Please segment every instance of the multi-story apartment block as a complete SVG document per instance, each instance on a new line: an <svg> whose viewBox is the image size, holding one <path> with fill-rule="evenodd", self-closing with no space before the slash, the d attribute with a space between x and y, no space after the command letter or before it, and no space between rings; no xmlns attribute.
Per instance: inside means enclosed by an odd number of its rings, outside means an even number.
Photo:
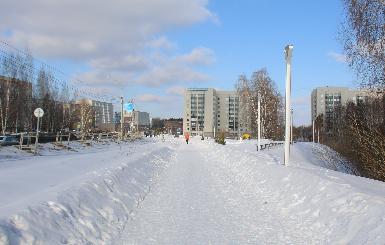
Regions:
<svg viewBox="0 0 385 245"><path fill-rule="evenodd" d="M317 116L322 114L324 117L324 122L326 123L331 122L338 107L346 105L349 102L358 103L364 101L367 97L374 96L376 92L371 92L364 90L352 90L348 88L344 87L319 87L313 90L311 94L311 117L312 121L316 119Z"/></svg>
<svg viewBox="0 0 385 245"><path fill-rule="evenodd" d="M83 99L75 102L77 103L75 104L86 104L90 106L92 106L94 112L93 119L93 127L97 128L101 126L106 124L110 124L114 123L113 120L113 104L111 103L93 100L91 99Z"/></svg>
<svg viewBox="0 0 385 245"><path fill-rule="evenodd" d="M149 113L145 112L137 111L124 111L123 118L124 116L124 123L129 125L129 127L132 131L133 128L140 128L138 129L149 128L150 126L150 118Z"/></svg>
<svg viewBox="0 0 385 245"><path fill-rule="evenodd" d="M228 134L238 134L238 123L239 101L238 97L235 91L217 91L211 88L191 88L186 90L185 89L184 104L183 132L188 132L192 135L202 135L212 137L215 133L213 132L225 132Z"/></svg>

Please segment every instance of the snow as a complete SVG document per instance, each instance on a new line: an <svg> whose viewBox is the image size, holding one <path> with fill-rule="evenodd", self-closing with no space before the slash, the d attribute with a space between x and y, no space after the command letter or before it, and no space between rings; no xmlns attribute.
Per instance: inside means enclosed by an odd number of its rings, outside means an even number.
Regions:
<svg viewBox="0 0 385 245"><path fill-rule="evenodd" d="M50 145L46 145L41 152L43 156L22 156L19 160L5 161L0 161L0 244L57 244L103 244L119 234L125 225L131 212L150 189L151 184L161 170L165 168L173 155L173 144L165 145L157 144L147 141L138 141L124 144L96 145L92 148L79 146L74 147L77 152L71 152L65 151L53 153Z"/></svg>
<svg viewBox="0 0 385 245"><path fill-rule="evenodd" d="M151 139L121 144L97 145L91 148L74 147L78 152L51 151L51 146L46 146L41 156L35 157L15 153L12 161L0 160L0 244L30 244L42 242L46 244L382 244L385 239L385 183L352 175L355 171L348 162L328 147L310 143L297 143L292 146L290 166L283 166L283 147L278 146L260 152L256 151L256 141L227 140L227 145L219 145L210 140L195 138L187 145L182 138L166 138L165 143L160 139Z"/></svg>

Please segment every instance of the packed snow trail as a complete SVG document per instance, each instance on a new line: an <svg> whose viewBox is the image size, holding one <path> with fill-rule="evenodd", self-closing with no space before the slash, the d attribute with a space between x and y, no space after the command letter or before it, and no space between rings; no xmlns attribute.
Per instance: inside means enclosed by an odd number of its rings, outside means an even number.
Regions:
<svg viewBox="0 0 385 245"><path fill-rule="evenodd" d="M256 190L246 190L247 186L237 185L230 170L219 166L221 163L208 159L210 146L198 143L192 143L181 148L177 157L177 161L159 184L157 189L153 189L154 194L150 194L133 218L133 222L129 224L124 236L118 244L227 244L231 242L238 244L281 244L285 243L304 244L309 240L315 241L323 234L315 234L306 227L302 227L294 221L288 220L289 226L284 226L281 222L282 217L268 209L266 196L255 195ZM247 178L252 176L243 176Z"/></svg>
<svg viewBox="0 0 385 245"><path fill-rule="evenodd" d="M350 197L346 182L340 186L330 182L329 177L324 180L315 174L308 174L306 169L293 169L277 165L269 154L259 153L252 156L243 156L228 148L206 141L195 140L188 145L184 145L179 148L176 158L140 206L132 215L132 219L127 225L120 239L114 244L345 244L349 242L353 244L380 244L385 235L378 235L385 231L384 197L374 196L374 204L367 205L365 194L359 195L355 191ZM299 188L295 188L296 174L297 170ZM255 165L262 165L259 173L255 171ZM304 184L299 180L305 177L309 179ZM378 182L376 187L385 188L383 184ZM371 218L370 215L376 216L376 212L383 216ZM332 190L336 193L328 193L323 190ZM331 179L339 179L332 174ZM383 188L379 194L385 193ZM253 156L256 161L250 161ZM373 237L368 237L371 231ZM327 197L323 202L322 197ZM363 218L359 217L362 212Z"/></svg>
<svg viewBox="0 0 385 245"><path fill-rule="evenodd" d="M228 240L227 234L231 234L234 227L231 227L231 213L234 211L223 206L228 201L221 194L221 190L222 186L217 176L213 176L213 166L208 165L200 151L207 151L203 145L197 145L193 144L185 145L179 150L176 161L153 192L144 202L137 214L133 216L133 222L129 224L125 234L121 241L116 243L126 243L145 244L149 243L158 244L209 244L210 241L223 242Z"/></svg>

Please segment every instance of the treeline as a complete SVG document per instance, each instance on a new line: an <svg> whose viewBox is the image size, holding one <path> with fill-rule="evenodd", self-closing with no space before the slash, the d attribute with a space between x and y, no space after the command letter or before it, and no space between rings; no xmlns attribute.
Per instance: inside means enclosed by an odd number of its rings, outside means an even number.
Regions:
<svg viewBox="0 0 385 245"><path fill-rule="evenodd" d="M330 135L325 135L325 143L329 145L341 153L355 163L363 176L385 181L385 41L385 13L384 0L342 0L345 12L345 20L342 25L340 33L340 39L343 45L348 64L356 73L360 81L363 88L374 91L379 91L378 95L365 101L356 104L351 103L340 109L340 113L333 118L332 125L324 125L331 131Z"/></svg>
<svg viewBox="0 0 385 245"><path fill-rule="evenodd" d="M361 174L363 176L379 180L385 181L385 96L381 93L374 97L368 97L366 100L356 104L351 102L335 111L329 121L320 120L324 115L319 116L319 122L316 127L320 129L320 142L329 146L350 160Z"/></svg>
<svg viewBox="0 0 385 245"><path fill-rule="evenodd" d="M66 83L58 79L53 71L43 65L36 67L33 57L29 54L19 53L4 53L0 58L0 130L3 135L7 133L30 132L36 130L36 119L33 114L34 109L40 107L45 111L40 127L42 131L51 132L56 132L60 130L73 128L75 122L80 121L82 117L81 112L84 111L82 107L70 102L75 100L77 94L70 90Z"/></svg>
<svg viewBox="0 0 385 245"><path fill-rule="evenodd" d="M238 119L240 128L256 137L258 128L258 100L260 99L261 109L260 107L261 137L274 140L282 140L284 136L284 119L282 97L278 91L274 82L270 77L266 69L260 69L252 74L249 80L245 75L241 75L235 85L239 99L239 117Z"/></svg>

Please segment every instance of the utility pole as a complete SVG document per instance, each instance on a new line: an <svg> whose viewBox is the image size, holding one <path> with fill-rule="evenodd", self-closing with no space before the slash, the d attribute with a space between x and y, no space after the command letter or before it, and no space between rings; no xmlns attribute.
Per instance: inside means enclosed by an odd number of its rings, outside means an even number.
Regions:
<svg viewBox="0 0 385 245"><path fill-rule="evenodd" d="M121 140L123 140L124 132L123 133L124 127L124 118L123 103L124 103L123 96L119 99L121 99Z"/></svg>
<svg viewBox="0 0 385 245"><path fill-rule="evenodd" d="M285 120L285 145L284 164L287 166L289 162L290 156L290 133L291 117L290 113L291 109L291 61L292 55L293 45L287 45L285 48L286 71L286 82L285 103Z"/></svg>
<svg viewBox="0 0 385 245"><path fill-rule="evenodd" d="M291 120L290 135L290 143L293 144L293 109L291 109Z"/></svg>
<svg viewBox="0 0 385 245"><path fill-rule="evenodd" d="M258 91L258 103L257 101L258 109L257 107L258 115L258 152L260 149L260 147L261 143L260 145L261 131L261 112L260 114L261 109L260 106L261 108L260 101L260 94Z"/></svg>

